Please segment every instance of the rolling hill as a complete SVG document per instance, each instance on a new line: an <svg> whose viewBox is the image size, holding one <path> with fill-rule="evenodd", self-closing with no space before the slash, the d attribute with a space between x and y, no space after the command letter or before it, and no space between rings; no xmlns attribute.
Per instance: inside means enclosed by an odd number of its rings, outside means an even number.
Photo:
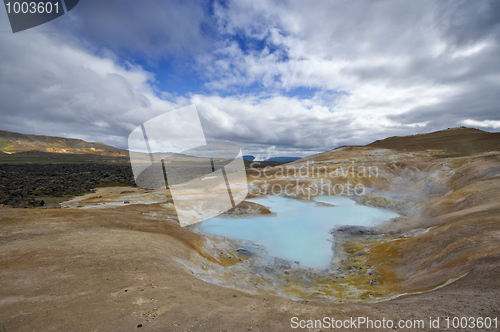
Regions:
<svg viewBox="0 0 500 332"><path fill-rule="evenodd" d="M438 149L449 155L458 156L472 155L472 154L495 150L500 146L500 133L492 133L473 128L459 127L428 133L409 136L396 136L376 141L367 145L367 147L376 148L384 148L388 149L413 151L431 149Z"/></svg>
<svg viewBox="0 0 500 332"><path fill-rule="evenodd" d="M128 150L120 149L100 143L92 143L77 139L65 138L52 136L32 135L28 135L0 130L0 151L7 154L20 153L31 151L54 153L87 154L91 154L116 157L128 156Z"/></svg>
<svg viewBox="0 0 500 332"><path fill-rule="evenodd" d="M127 150L117 148L100 143L92 143L77 139L66 138L51 136L33 135L29 135L0 130L0 164L48 164L71 163L81 164L82 163L106 163L129 164L129 155Z"/></svg>

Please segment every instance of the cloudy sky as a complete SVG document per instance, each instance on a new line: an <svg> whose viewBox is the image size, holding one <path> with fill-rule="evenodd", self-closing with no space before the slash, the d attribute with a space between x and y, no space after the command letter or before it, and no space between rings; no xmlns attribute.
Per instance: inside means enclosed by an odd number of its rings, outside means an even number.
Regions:
<svg viewBox="0 0 500 332"><path fill-rule="evenodd" d="M213 139L237 142L246 154L303 156L331 149L344 144L364 144L389 136L422 133L463 125L489 131L500 131L500 1L270 1L252 0L246 1L82 0L72 11L49 23L15 34L11 32L5 9L0 11L0 129L24 133L74 137L126 148L128 135L137 126L153 117L186 105L195 104L202 118L207 136Z"/></svg>

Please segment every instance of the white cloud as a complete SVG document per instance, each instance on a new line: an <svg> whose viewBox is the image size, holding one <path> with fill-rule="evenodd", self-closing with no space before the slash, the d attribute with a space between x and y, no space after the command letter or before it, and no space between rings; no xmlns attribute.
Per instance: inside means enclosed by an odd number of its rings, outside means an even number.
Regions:
<svg viewBox="0 0 500 332"><path fill-rule="evenodd" d="M0 38L0 103L4 129L28 133L55 135L65 134L72 137L85 138L107 142L111 136L116 144L116 136L126 136L128 130L155 115L176 108L175 104L158 99L151 85L154 80L154 75L137 66L129 65L119 65L110 59L94 55L83 49L62 42L42 34L26 34L12 35L2 34ZM118 145L124 147L124 138Z"/></svg>
<svg viewBox="0 0 500 332"><path fill-rule="evenodd" d="M129 0L86 0L79 3L77 7L62 19L53 21L54 28L60 31L68 31L71 35L75 35L92 47L110 49L115 53L124 56L138 56L143 57L148 61L153 61L164 58L186 57L203 52L211 47L210 30L214 28L204 9L208 5L199 0L170 1L154 0L143 1Z"/></svg>
<svg viewBox="0 0 500 332"><path fill-rule="evenodd" d="M498 3L485 1L481 7L465 2L448 3L429 1L423 3L391 1L339 2L311 2L236 1L228 3L227 7L218 6L216 12L219 22L219 27L226 37L213 52L199 57L200 66L208 78L207 87L216 91L237 91L237 87L262 86L268 94L282 94L303 87L315 89L316 94L311 100L318 105L324 106L341 118L348 118L352 127L367 133L358 137L366 137L382 128L388 131L413 128L435 130L457 125L465 118L473 116L481 118L498 118L497 103L500 92L499 31L495 24L495 19L500 11ZM248 44L249 49L239 48L235 39ZM256 40L260 41L262 47L251 47ZM325 101L325 93L331 97Z"/></svg>
<svg viewBox="0 0 500 332"><path fill-rule="evenodd" d="M485 41L482 41L471 46L462 48L457 50L451 54L452 58L458 58L469 57L479 53L489 46L489 42Z"/></svg>
<svg viewBox="0 0 500 332"><path fill-rule="evenodd" d="M224 6L215 1L211 18L197 1L160 7L150 4L134 15L135 2L126 2L127 9L121 17L92 12L91 1L67 17L74 21L56 20L53 27L67 27L70 34L0 34L0 112L3 119L3 129L29 133L64 135L126 147L126 136L138 125L164 112L195 103L204 120L210 138L231 140L241 144L247 153L257 154L302 155L333 148L343 144L363 144L392 135L402 135L445 128L461 124L499 129L498 97L500 93L499 30L486 18L498 11L494 2L485 2L485 6L463 3L379 1L374 2L230 1ZM154 73L146 71L134 61L137 54L146 61L178 55L183 67L194 65L209 92L204 94L192 92L180 97L157 88ZM310 95L294 98L295 89L310 88ZM108 14L113 11L110 3L103 10Z"/></svg>
<svg viewBox="0 0 500 332"><path fill-rule="evenodd" d="M494 120L488 120L478 121L470 119L468 119L461 122L461 123L466 126L480 127L485 128L491 128L495 129L500 128L500 121Z"/></svg>

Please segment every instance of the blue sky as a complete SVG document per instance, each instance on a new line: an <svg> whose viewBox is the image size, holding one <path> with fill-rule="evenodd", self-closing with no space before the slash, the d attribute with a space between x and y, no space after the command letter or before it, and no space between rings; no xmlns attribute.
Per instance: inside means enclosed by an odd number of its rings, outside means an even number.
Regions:
<svg viewBox="0 0 500 332"><path fill-rule="evenodd" d="M264 157L279 155L303 156L331 149L344 144L365 144L388 136L416 134L464 125L490 131L500 131L499 95L500 88L500 2L496 1L310 1L182 1L82 0L71 12L51 22L24 32L12 34L5 11L0 10L0 108L3 120L0 129L20 132L80 138L126 148L128 134L137 126L153 117L186 105L195 104L207 125L205 129L208 138L233 141L242 147L244 153Z"/></svg>

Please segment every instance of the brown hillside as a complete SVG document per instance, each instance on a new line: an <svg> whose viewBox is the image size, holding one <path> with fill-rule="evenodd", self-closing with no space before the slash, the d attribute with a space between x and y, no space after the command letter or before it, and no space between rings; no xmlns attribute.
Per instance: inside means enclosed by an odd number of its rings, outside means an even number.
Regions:
<svg viewBox="0 0 500 332"><path fill-rule="evenodd" d="M497 150L500 145L500 133L491 133L472 128L459 127L435 132L402 137L398 136L391 137L368 144L367 147L414 151L432 149L439 149L451 154L470 155L487 151L492 151Z"/></svg>
<svg viewBox="0 0 500 332"><path fill-rule="evenodd" d="M31 151L63 153L80 154L91 154L107 156L128 156L128 151L103 144L104 143L92 143L77 139L66 138L50 136L34 135L28 135L0 130L0 151L8 153L17 153Z"/></svg>

